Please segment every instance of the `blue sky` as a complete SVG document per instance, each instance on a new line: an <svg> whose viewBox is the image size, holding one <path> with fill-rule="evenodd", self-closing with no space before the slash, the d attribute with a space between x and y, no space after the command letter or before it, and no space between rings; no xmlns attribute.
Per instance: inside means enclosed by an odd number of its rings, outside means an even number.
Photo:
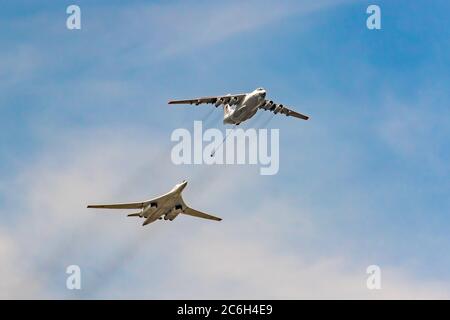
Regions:
<svg viewBox="0 0 450 320"><path fill-rule="evenodd" d="M0 12L0 133L0 223L1 297L84 298L450 298L449 217L450 108L449 80L450 41L447 2L377 1L382 13L382 30L370 31L366 27L368 1L231 1L221 4L204 1L96 1L7 1ZM170 163L170 132L179 127L192 128L192 121L206 118L210 109L167 106L167 99L249 91L262 85L270 97L312 117L307 123L275 116L268 127L280 129L280 173L264 178L254 166L175 166ZM186 218L141 228L138 222L118 214L109 215L89 212L84 207L89 202L135 200L161 194L186 177L191 182L186 190L186 202L224 218L220 225ZM74 293L65 289L65 266L78 263L83 271L83 291ZM372 263L381 266L383 289L375 292L365 289L366 267ZM70 31L65 28L67 4L78 3L82 12L82 30ZM222 127L219 111L208 118L209 126ZM250 120L248 127L258 124L258 120Z"/></svg>

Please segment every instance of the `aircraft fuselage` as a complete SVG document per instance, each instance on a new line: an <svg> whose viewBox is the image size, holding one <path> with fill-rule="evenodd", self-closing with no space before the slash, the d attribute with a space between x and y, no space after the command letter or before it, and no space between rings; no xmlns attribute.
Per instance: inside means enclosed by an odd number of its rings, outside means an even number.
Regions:
<svg viewBox="0 0 450 320"><path fill-rule="evenodd" d="M185 206L184 202L182 198L181 194L187 183L188 182L184 182L177 185L168 193L166 198L157 205L151 203L146 207L142 210L141 217L146 218L146 224L148 224L164 217L164 220L173 220L181 213Z"/></svg>
<svg viewBox="0 0 450 320"><path fill-rule="evenodd" d="M223 124L235 124L237 125L249 119L255 115L258 110L258 107L264 103L266 94L265 90L257 89L252 92L246 95L244 99L235 105L228 104L224 105L224 117Z"/></svg>

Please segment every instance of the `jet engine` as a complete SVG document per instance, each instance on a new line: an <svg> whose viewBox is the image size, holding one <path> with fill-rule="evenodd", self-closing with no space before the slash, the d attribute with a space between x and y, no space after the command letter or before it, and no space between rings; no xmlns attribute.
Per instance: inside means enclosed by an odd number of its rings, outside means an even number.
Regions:
<svg viewBox="0 0 450 320"><path fill-rule="evenodd" d="M236 97L232 97L229 102L229 105L232 105L237 104L238 100Z"/></svg>
<svg viewBox="0 0 450 320"><path fill-rule="evenodd" d="M273 101L268 101L261 107L266 110L270 110L273 104Z"/></svg>
<svg viewBox="0 0 450 320"><path fill-rule="evenodd" d="M165 220L169 220L171 221L177 217L182 211L182 206L180 205L176 205L172 210L165 214L164 219Z"/></svg>
<svg viewBox="0 0 450 320"><path fill-rule="evenodd" d="M279 105L277 105L274 111L274 114L276 114L280 112L283 108L283 105L281 104Z"/></svg>
<svg viewBox="0 0 450 320"><path fill-rule="evenodd" d="M128 216L131 216L148 217L153 211L157 209L157 207L158 207L156 202L155 202L150 203L150 204L143 208L139 214L132 214Z"/></svg>
<svg viewBox="0 0 450 320"><path fill-rule="evenodd" d="M215 103L215 107L219 107L222 103L223 104L224 101L223 98L219 98Z"/></svg>

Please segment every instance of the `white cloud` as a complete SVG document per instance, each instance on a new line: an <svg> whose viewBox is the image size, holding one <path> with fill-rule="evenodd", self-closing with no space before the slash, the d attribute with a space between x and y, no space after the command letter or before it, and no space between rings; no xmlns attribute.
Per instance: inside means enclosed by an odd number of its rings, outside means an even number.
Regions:
<svg viewBox="0 0 450 320"><path fill-rule="evenodd" d="M59 137L34 165L30 165L17 179L7 194L9 201L18 201L17 211L8 213L16 217L14 225L1 233L2 296L6 298L19 297L78 297L65 290L65 267L69 264L80 264L85 273L82 297L105 298L109 297L164 298L425 298L444 298L450 295L443 284L423 282L391 266L382 267L384 288L378 293L365 289L365 266L344 249L339 255L327 256L291 242L292 236L307 240L320 232L315 225L314 215L304 207L294 206L288 199L274 198L269 187L258 180L257 170L238 167L193 169L188 176L190 183L185 195L187 201L195 207L222 216L224 221L217 223L182 216L173 222L158 222L143 228L138 220L127 218L122 213L99 213L86 210L87 202L120 201L136 200L164 192L186 174L186 168L170 166L164 158L165 148L132 137L140 136L138 130L126 135L102 131L90 131L80 135ZM125 286L128 290L113 290ZM249 210L247 203L254 204Z"/></svg>
<svg viewBox="0 0 450 320"><path fill-rule="evenodd" d="M320 210L328 211L326 218L352 223L359 202L364 202L361 212L366 213L370 201L357 194L350 178L355 159L345 155L354 151L347 142L335 144L327 151L323 144L316 143L321 120L309 134L317 157L290 160L294 169L300 165L311 170L314 159L331 158L334 165L324 162L314 169L321 174L320 181L309 181L299 188L311 199L314 191L318 199L328 192L328 204L318 204L313 208L297 203L298 199L287 199L293 192L281 197L269 180L256 179L257 170L242 168L173 167L167 164L169 153L148 130L132 130L123 126L115 132L101 130L67 133L67 128L53 128L43 140L46 148L36 161L27 162L14 181L2 181L7 206L14 209L4 213L11 222L0 233L0 262L3 282L0 293L2 297L73 297L65 288L65 266L78 262L82 267L85 281L80 297L195 298L438 298L450 297L445 283L428 282L393 265L383 267L383 290L378 293L365 289L365 265L344 246L335 252L309 245L314 238L323 238L330 242L337 241L322 229L324 216ZM248 2L236 9L235 3L215 7L205 2L203 6L155 5L134 8L124 12L113 8L102 13L114 19L101 18L84 25L85 38L63 42L73 56L46 64L54 70L68 72L57 63L67 63L75 56L77 63L96 61L97 65L82 80L74 74L69 83L62 83L63 91L51 82L38 89L40 96L60 97L50 102L57 108L70 90L76 98L72 107L109 105L134 98L135 103L154 99L161 92L148 93L144 84L137 86L114 78L104 72L124 68L143 67L155 57L168 58L194 50L224 44L224 50L234 50L234 37L274 24L292 14L302 14L336 4L332 1L286 3L275 10L258 2ZM190 181L185 200L194 207L224 217L224 222L216 224L183 216L171 223L159 222L144 228L135 220L118 213L90 212L85 207L88 202L132 201L160 194L185 177ZM417 122L424 114L410 115L405 111L389 119L381 131L389 145L407 152L421 152L428 129ZM17 82L27 82L32 75L43 68L42 60L31 58L40 51L38 45L10 52L18 54L17 64L6 68L3 74ZM56 52L61 43L39 39L39 44L49 52ZM55 28L45 39L62 39L59 28ZM117 65L117 55L126 56L126 64ZM410 144L411 138L419 138L420 146ZM342 202L346 202L344 210L332 207ZM42 27L50 19L40 19ZM330 137L335 133L322 130ZM90 46L94 38L97 46ZM115 24L103 24L109 20Z"/></svg>
<svg viewBox="0 0 450 320"><path fill-rule="evenodd" d="M161 6L155 11L155 6L148 9L158 26L164 25L165 48L160 56L169 57L173 55L201 48L206 49L217 43L222 43L225 50L239 50L239 41L232 38L245 33L269 25L277 23L286 17L296 15L301 16L335 6L342 2L324 0L320 1L288 1L284 2L266 1L237 1L220 4L207 2L200 2L200 5L186 5L185 3L172 6Z"/></svg>
<svg viewBox="0 0 450 320"><path fill-rule="evenodd" d="M16 239L10 236L9 232L0 229L0 299L25 299L39 296L43 298L46 296L45 290L42 290L41 283L38 275L31 270L27 266L22 264L23 255L21 254L21 250L16 245Z"/></svg>
<svg viewBox="0 0 450 320"><path fill-rule="evenodd" d="M202 234L189 241L180 249L182 268L173 281L173 288L178 287L175 298L189 298L194 297L220 299L317 299L417 299L446 298L450 297L450 292L442 283L422 282L416 280L402 270L398 270L390 266L382 267L382 290L374 291L366 289L366 280L368 276L365 272L366 266L353 260L348 253L342 252L342 257L322 257L309 258L307 253L294 250L284 250L271 246L265 237L270 235L262 234L257 238L248 238L244 235L228 232L221 234L205 230ZM198 285L187 287L185 279L189 279ZM279 239L284 236L280 233L276 235ZM246 225L246 220L239 222Z"/></svg>

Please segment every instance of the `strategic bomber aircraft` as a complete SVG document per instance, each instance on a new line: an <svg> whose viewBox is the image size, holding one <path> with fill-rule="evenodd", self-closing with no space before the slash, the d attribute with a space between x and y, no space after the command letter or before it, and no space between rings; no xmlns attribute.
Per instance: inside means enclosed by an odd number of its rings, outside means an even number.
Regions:
<svg viewBox="0 0 450 320"><path fill-rule="evenodd" d="M128 214L131 217L136 217L145 218L143 225L144 226L159 219L169 220L172 221L181 213L192 216L207 219L219 221L223 219L193 209L187 206L183 200L181 193L187 185L187 181L184 181L178 184L169 192L159 197L150 200L139 202L115 204L90 205L86 206L89 208L106 209L140 209L140 212Z"/></svg>
<svg viewBox="0 0 450 320"><path fill-rule="evenodd" d="M262 88L258 88L250 93L236 94L230 94L222 96L202 97L193 99L179 100L172 100L167 103L172 104L193 104L197 105L202 104L214 104L216 108L223 104L224 116L223 123L238 125L254 116L259 109L268 110L276 114L280 113L285 115L307 120L309 119L309 117L288 108L281 104L277 104L270 100L266 100L266 90Z"/></svg>

